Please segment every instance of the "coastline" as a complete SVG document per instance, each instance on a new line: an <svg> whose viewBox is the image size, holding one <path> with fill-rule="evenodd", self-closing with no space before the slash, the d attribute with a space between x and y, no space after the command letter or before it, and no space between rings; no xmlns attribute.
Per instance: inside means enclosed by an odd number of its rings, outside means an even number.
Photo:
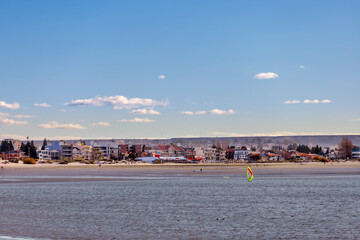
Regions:
<svg viewBox="0 0 360 240"><path fill-rule="evenodd" d="M82 181L110 181L164 178L193 177L246 177L246 170L249 165L252 169L255 177L260 176L264 177L269 176L277 176L275 177L290 176L319 175L360 175L360 162L343 162L325 163L312 162L308 163L254 163L250 164L246 163L236 164L128 164L105 164L100 167L98 164L90 165L75 163L71 163L67 165L55 164L38 164L34 165L20 164L1 164L0 175L0 183L18 182L59 182Z"/></svg>

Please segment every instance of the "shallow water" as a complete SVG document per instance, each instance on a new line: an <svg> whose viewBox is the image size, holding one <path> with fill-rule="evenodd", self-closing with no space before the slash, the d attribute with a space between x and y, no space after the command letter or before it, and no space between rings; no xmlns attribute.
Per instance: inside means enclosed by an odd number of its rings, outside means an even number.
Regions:
<svg viewBox="0 0 360 240"><path fill-rule="evenodd" d="M9 236L20 238L51 239L242 239L247 238L274 239L357 239L360 235L360 175L310 176L303 176L256 176L252 182L247 182L246 178L217 176L207 177L190 177L136 178L129 180L78 182L64 182L4 183L0 184L0 235L5 239Z"/></svg>

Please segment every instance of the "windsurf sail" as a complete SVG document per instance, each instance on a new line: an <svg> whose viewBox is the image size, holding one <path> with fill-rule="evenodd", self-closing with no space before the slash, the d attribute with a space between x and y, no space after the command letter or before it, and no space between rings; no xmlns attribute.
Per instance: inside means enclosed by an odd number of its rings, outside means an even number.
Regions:
<svg viewBox="0 0 360 240"><path fill-rule="evenodd" d="M250 167L248 167L247 170L247 176L249 183L253 178L253 173Z"/></svg>

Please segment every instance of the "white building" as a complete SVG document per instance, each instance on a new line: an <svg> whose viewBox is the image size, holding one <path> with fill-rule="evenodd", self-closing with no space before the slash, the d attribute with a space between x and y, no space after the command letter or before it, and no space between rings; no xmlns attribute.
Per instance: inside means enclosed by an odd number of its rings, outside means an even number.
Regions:
<svg viewBox="0 0 360 240"><path fill-rule="evenodd" d="M234 152L234 160L246 160L250 152L250 151L242 149L235 149Z"/></svg>
<svg viewBox="0 0 360 240"><path fill-rule="evenodd" d="M49 149L44 149L46 150L37 150L37 154L39 159L42 160L50 160L51 158Z"/></svg>

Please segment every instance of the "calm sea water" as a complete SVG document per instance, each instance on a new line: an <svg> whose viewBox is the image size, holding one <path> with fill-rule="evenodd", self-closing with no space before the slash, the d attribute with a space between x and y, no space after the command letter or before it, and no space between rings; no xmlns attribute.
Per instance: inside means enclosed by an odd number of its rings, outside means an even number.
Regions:
<svg viewBox="0 0 360 240"><path fill-rule="evenodd" d="M27 183L0 183L0 239L26 239L30 238L39 239L256 239L360 239L360 175L311 176L289 177L258 176L250 184L246 179L238 177L187 177L122 180L118 181Z"/></svg>

